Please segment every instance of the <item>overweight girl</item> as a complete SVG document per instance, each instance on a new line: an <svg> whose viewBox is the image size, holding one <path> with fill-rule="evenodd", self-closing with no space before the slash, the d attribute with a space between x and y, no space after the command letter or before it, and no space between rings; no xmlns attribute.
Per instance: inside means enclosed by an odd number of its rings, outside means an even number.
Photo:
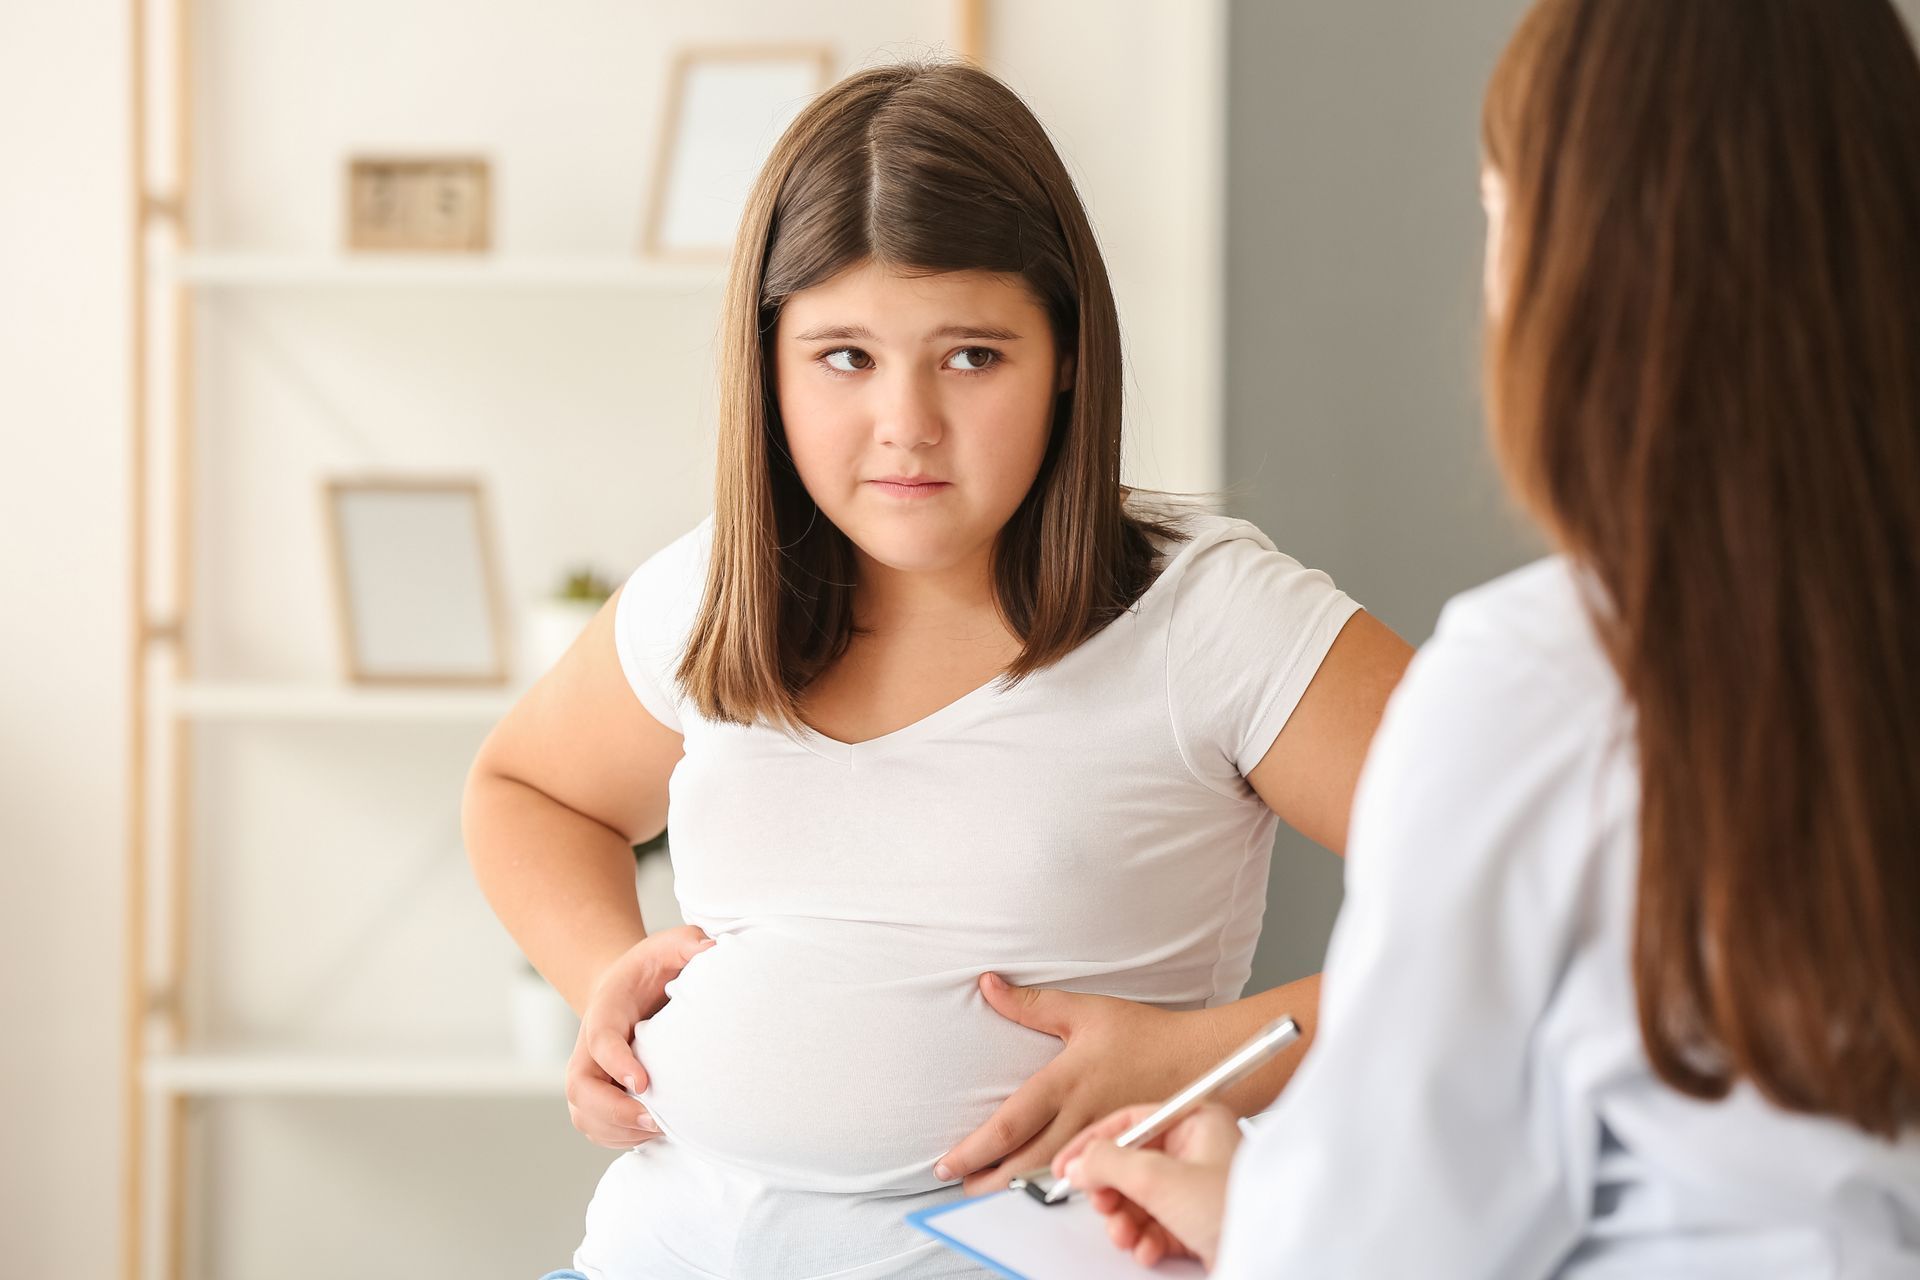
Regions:
<svg viewBox="0 0 1920 1280"><path fill-rule="evenodd" d="M1127 1099L1170 1089L1279 1008L1311 1016L1316 982L1244 998L1279 818L1338 850L1359 762L1408 650L1320 574L1300 566L1245 523L1149 504L1120 486L1120 332L1100 255L1064 166L1024 104L979 70L941 64L856 74L811 104L777 145L743 216L722 324L719 478L713 518L643 564L573 650L495 730L474 767L465 816L480 884L524 950L584 1014L568 1087L576 1125L622 1154L596 1192L574 1266L592 1278L935 1276L976 1273L902 1225L907 1212L1044 1162L1082 1125ZM669 824L684 929L649 937L635 907L628 844ZM1249 1110L1276 1092L1289 1062L1233 1099Z"/></svg>

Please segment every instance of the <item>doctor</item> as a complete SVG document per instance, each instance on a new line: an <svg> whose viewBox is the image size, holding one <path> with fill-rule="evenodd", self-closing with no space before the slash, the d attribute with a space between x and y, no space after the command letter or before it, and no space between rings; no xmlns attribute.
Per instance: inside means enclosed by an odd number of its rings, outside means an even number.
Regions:
<svg viewBox="0 0 1920 1280"><path fill-rule="evenodd" d="M1184 1249L1229 1277L1920 1276L1920 553L1920 61L1889 0L1543 0L1526 19L1494 76L1485 113L1491 435L1511 488L1562 553L1455 599L1391 703L1361 779L1351 826L1348 897L1326 965L1320 1037L1276 1113L1243 1145L1225 1111L1195 1115L1156 1151L1118 1151L1108 1140L1141 1112L1122 1112L1080 1134L1053 1163L1094 1195L1116 1242L1146 1261Z"/></svg>

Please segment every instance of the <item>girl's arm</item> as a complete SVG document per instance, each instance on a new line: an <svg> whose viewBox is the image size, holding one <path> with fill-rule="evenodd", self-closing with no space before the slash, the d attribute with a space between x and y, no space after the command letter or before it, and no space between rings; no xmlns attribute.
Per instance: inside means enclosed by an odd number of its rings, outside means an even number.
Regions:
<svg viewBox="0 0 1920 1280"><path fill-rule="evenodd" d="M621 671L612 634L617 592L560 661L534 685L487 737L469 773L461 816L468 854L482 892L524 953L578 1012L583 1009L605 969L647 936L635 893L633 845L658 833L665 825L669 777L682 752L682 739L643 709Z"/></svg>
<svg viewBox="0 0 1920 1280"><path fill-rule="evenodd" d="M521 949L582 1016L581 1031L565 1072L570 1117L577 1130L598 1145L627 1150L658 1135L658 1129L638 1095L648 1084L629 1041L634 1022L654 1015L665 1002L664 987L708 941L698 928L670 929L649 939L637 902L632 845L657 833L665 823L668 779L682 751L682 740L643 708L620 667L613 633L617 592L562 659L523 697L486 739L468 777L461 816L469 855L482 891Z"/></svg>
<svg viewBox="0 0 1920 1280"><path fill-rule="evenodd" d="M1413 656L1413 648L1370 614L1358 611L1345 624L1276 740L1246 778L1270 809L1298 831L1335 852L1345 853L1348 822L1360 770L1386 705Z"/></svg>

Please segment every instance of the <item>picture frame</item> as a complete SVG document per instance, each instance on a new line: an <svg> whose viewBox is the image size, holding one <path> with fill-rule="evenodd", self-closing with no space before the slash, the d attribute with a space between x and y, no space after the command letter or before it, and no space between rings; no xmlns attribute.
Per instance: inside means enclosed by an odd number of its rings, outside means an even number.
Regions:
<svg viewBox="0 0 1920 1280"><path fill-rule="evenodd" d="M724 261L731 250L739 219L753 182L775 142L810 98L829 85L834 53L826 45L774 45L705 46L683 50L674 58L663 121L657 141L642 248L652 258L689 261Z"/></svg>
<svg viewBox="0 0 1920 1280"><path fill-rule="evenodd" d="M348 159L346 182L346 245L353 252L484 252L490 247L492 202L490 164L479 156L359 156Z"/></svg>
<svg viewBox="0 0 1920 1280"><path fill-rule="evenodd" d="M334 477L324 483L324 504L341 648L347 680L358 685L492 686L506 683L509 669L503 599L484 490L476 478L378 476Z"/></svg>

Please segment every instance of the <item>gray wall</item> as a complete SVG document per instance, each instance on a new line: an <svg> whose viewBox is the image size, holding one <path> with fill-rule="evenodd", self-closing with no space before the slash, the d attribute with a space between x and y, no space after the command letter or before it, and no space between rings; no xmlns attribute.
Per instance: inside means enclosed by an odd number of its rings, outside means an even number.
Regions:
<svg viewBox="0 0 1920 1280"><path fill-rule="evenodd" d="M1411 642L1424 641L1447 597L1534 557L1541 547L1504 501L1483 445L1478 381L1479 285L1484 234L1477 190L1478 112L1484 82L1528 0L1229 0L1227 156L1226 469L1231 510L1257 522L1289 553L1322 569ZM1341 895L1339 859L1289 831L1277 841L1267 921L1254 972L1254 990L1318 969ZM1910 28L1920 30L1920 0L1897 0Z"/></svg>
<svg viewBox="0 0 1920 1280"><path fill-rule="evenodd" d="M1484 82L1525 0L1319 0L1308 4L1231 0L1227 135L1226 459L1230 509L1255 521L1287 552L1328 572L1360 602L1413 643L1425 639L1447 597L1533 557L1539 548L1507 506L1483 447L1478 383L1479 297L1483 228L1478 201L1478 109ZM1340 898L1340 861L1287 830L1278 840L1256 988L1317 970Z"/></svg>

